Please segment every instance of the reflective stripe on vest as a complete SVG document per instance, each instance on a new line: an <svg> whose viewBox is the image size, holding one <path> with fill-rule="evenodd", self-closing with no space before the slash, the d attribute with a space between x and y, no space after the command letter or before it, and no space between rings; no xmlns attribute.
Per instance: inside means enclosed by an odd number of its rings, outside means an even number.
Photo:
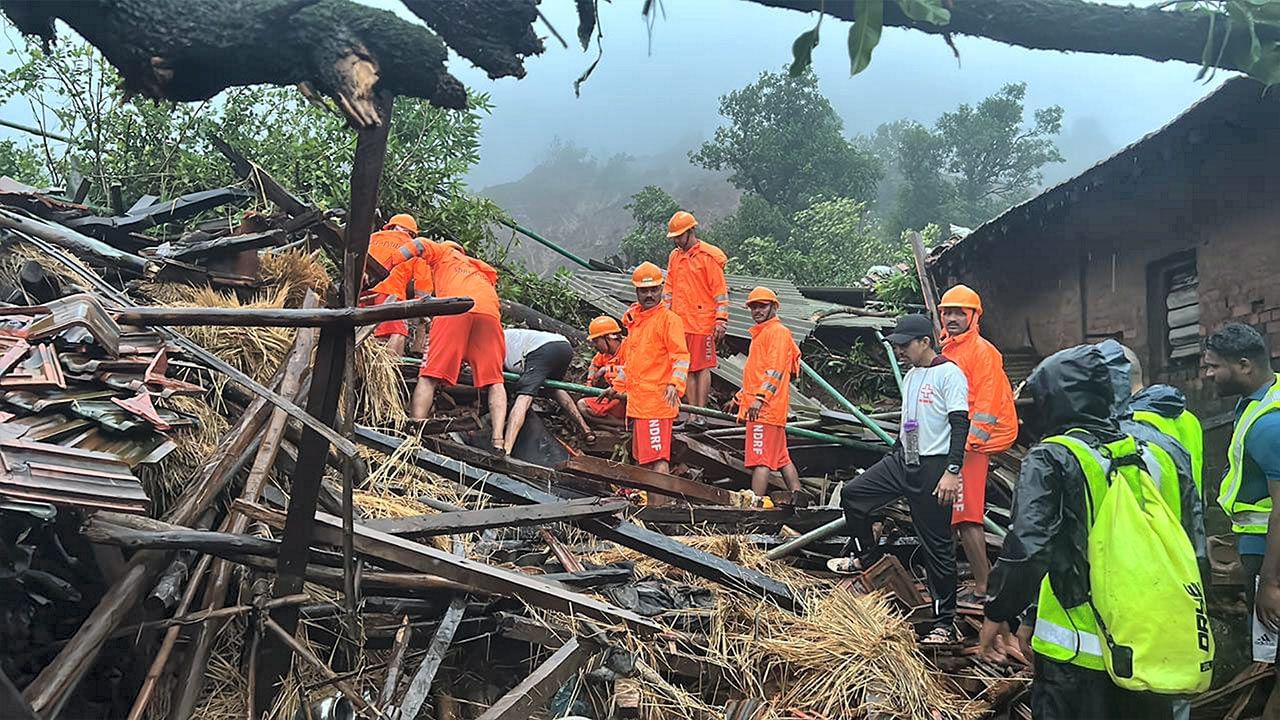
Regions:
<svg viewBox="0 0 1280 720"><path fill-rule="evenodd" d="M1065 609L1052 590L1050 580L1047 575L1042 581L1039 595L1036 624L1031 644L1036 652L1054 660L1097 671L1105 671L1100 637L1092 608L1086 603ZM1096 511L1107 491L1110 462L1099 449L1070 434L1049 437L1043 441L1065 446L1077 460L1085 477L1087 490L1085 501L1088 527L1092 525ZM1107 445L1122 453L1140 451L1144 466L1161 489L1161 495L1165 498L1165 487L1173 487L1173 497L1178 498L1178 480L1172 458L1160 448L1145 444L1139 445L1130 435ZM1179 515L1179 502L1170 508Z"/></svg>
<svg viewBox="0 0 1280 720"><path fill-rule="evenodd" d="M1218 500L1220 506L1232 517L1232 532L1248 534L1266 534L1272 505L1270 497L1265 497L1253 503L1237 501L1243 479L1245 440L1253 424L1265 414L1280 409L1280 374L1277 380L1261 400L1250 402L1234 427L1228 453L1228 468L1222 482Z"/></svg>
<svg viewBox="0 0 1280 720"><path fill-rule="evenodd" d="M1142 410L1133 412L1134 420L1141 422L1174 439L1187 451L1191 459L1193 479L1199 496L1203 494L1203 445L1202 430L1198 419L1189 411L1184 411L1175 419L1169 418L1155 412Z"/></svg>

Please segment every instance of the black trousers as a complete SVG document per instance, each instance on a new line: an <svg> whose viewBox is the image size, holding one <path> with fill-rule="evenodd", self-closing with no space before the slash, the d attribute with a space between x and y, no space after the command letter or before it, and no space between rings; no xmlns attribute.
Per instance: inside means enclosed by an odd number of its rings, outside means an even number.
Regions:
<svg viewBox="0 0 1280 720"><path fill-rule="evenodd" d="M1032 715L1035 720L1173 720L1173 697L1128 691L1116 686L1105 671L1095 671L1069 664L1059 663L1037 656L1034 662L1034 679L1032 684L1031 705Z"/></svg>
<svg viewBox="0 0 1280 720"><path fill-rule="evenodd" d="M909 506L915 531L925 551L926 579L937 617L935 626L950 627L956 612L957 570L955 542L951 524L952 506L940 504L932 494L946 469L946 456L922 457L919 467L908 468L899 452L895 451L878 462L862 474L845 484L841 492L841 506L845 514L852 540L866 562L875 562L882 553L875 546L871 523L872 513L900 498L905 498Z"/></svg>

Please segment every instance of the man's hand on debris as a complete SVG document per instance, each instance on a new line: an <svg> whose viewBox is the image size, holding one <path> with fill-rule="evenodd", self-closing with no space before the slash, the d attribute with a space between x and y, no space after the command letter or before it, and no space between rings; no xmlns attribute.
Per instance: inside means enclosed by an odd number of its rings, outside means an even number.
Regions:
<svg viewBox="0 0 1280 720"><path fill-rule="evenodd" d="M680 401L680 396L675 386L668 384L664 394L664 399L667 404L677 408Z"/></svg>
<svg viewBox="0 0 1280 720"><path fill-rule="evenodd" d="M961 478L954 473L946 472L942 476L933 494L941 505L953 505L958 496L961 485Z"/></svg>
<svg viewBox="0 0 1280 720"><path fill-rule="evenodd" d="M605 389L600 398L610 400L625 398L625 393L620 392L610 386L609 388Z"/></svg>
<svg viewBox="0 0 1280 720"><path fill-rule="evenodd" d="M713 334L715 344L720 344L723 340L727 332L727 322L722 320L717 320L714 327Z"/></svg>
<svg viewBox="0 0 1280 720"><path fill-rule="evenodd" d="M990 662L1007 663L1007 648L1016 648L1017 642L1012 633L1008 623L998 623L989 619L984 619L979 636L979 650L983 658Z"/></svg>
<svg viewBox="0 0 1280 720"><path fill-rule="evenodd" d="M1255 603L1255 608L1259 621L1266 627L1274 631L1280 630L1280 584L1264 580L1258 587Z"/></svg>
<svg viewBox="0 0 1280 720"><path fill-rule="evenodd" d="M763 407L763 399L757 396L752 403L747 409L746 414L746 419L749 421L754 422L758 420L761 411Z"/></svg>

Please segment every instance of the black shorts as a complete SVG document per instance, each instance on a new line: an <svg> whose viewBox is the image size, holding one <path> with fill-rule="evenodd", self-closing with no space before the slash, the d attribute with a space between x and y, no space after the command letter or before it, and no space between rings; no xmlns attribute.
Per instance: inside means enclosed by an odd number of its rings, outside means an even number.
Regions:
<svg viewBox="0 0 1280 720"><path fill-rule="evenodd" d="M538 347L524 357L524 370L514 385L515 395L537 395L540 387L545 380L562 380L570 366L574 353L572 346L567 342L554 341Z"/></svg>

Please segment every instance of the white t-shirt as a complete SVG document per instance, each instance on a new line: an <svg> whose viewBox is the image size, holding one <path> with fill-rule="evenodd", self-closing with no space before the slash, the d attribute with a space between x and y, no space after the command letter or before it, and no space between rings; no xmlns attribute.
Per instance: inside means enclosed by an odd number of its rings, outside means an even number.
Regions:
<svg viewBox="0 0 1280 720"><path fill-rule="evenodd" d="M904 378L902 422L914 419L919 423L919 453L922 457L948 455L951 433L948 414L957 411L968 412L968 389L966 377L957 364L947 361L930 367L910 369Z"/></svg>
<svg viewBox="0 0 1280 720"><path fill-rule="evenodd" d="M505 369L510 372L523 372L525 357L538 348L553 342L568 342L567 338L555 333L519 328L504 329L506 349L504 364Z"/></svg>

